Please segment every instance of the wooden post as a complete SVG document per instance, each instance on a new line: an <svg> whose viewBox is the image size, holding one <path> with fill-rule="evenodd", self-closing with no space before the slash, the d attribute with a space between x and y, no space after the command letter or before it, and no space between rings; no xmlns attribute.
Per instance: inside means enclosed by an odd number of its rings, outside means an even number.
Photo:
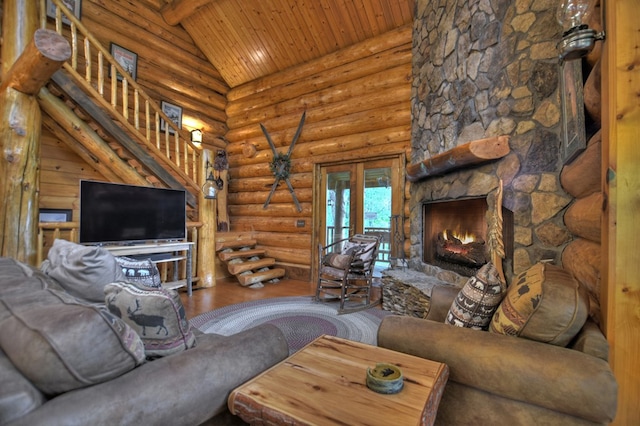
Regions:
<svg viewBox="0 0 640 426"><path fill-rule="evenodd" d="M2 155L0 159L0 255L11 257L29 264L35 265L37 254L37 240L40 134L41 128L41 112L37 101L33 95L39 90L70 55L71 49L62 37L47 30L37 31L39 2L31 0L5 0L3 4L3 29L2 68L3 81L0 87L0 139Z"/></svg>
<svg viewBox="0 0 640 426"><path fill-rule="evenodd" d="M199 221L203 224L200 231L199 246L197 252L197 275L200 279L199 286L206 287L212 287L216 285L215 267L216 263L214 256L216 255L215 245L217 224L216 215L216 207L217 200L213 199L206 199L203 192L199 192ZM207 164L212 165L214 160L212 150L204 149L201 156L201 169L199 182L205 182L207 173Z"/></svg>
<svg viewBox="0 0 640 426"><path fill-rule="evenodd" d="M640 395L640 371L638 354L640 347L640 266L638 251L640 244L640 234L638 230L638 207L640 203L640 150L637 145L640 138L640 105L638 101L640 90L640 71L638 49L640 42L640 22L637 17L639 5L638 0L622 0L605 3L606 39L603 45L602 84L602 181L605 204L602 231L601 305L604 331L611 346L609 361L618 382L618 410L613 425L625 425L640 424L640 411L637 406Z"/></svg>

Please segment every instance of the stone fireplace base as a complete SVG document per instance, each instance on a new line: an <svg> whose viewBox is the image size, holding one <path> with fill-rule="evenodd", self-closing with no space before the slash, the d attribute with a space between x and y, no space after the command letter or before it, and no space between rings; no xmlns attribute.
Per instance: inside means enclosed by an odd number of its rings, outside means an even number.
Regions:
<svg viewBox="0 0 640 426"><path fill-rule="evenodd" d="M404 315L425 318L429 312L432 287L439 285L452 286L460 288L465 284L468 278L451 271L446 271L431 265L423 264L426 271L416 270L415 266L410 269L388 269L382 272L382 305L383 309L399 315Z"/></svg>

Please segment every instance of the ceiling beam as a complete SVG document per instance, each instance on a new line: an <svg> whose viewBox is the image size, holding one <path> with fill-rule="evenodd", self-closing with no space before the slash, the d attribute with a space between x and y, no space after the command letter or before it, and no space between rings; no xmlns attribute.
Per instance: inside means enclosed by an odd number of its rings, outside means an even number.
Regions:
<svg viewBox="0 0 640 426"><path fill-rule="evenodd" d="M213 1L214 0L175 0L163 7L160 11L161 14L166 23L173 26L180 24L185 19L194 14L197 10Z"/></svg>

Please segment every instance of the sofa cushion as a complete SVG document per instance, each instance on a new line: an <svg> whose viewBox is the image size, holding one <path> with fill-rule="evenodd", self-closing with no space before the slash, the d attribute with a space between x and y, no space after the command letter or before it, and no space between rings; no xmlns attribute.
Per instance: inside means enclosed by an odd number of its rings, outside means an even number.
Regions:
<svg viewBox="0 0 640 426"><path fill-rule="evenodd" d="M17 370L6 356L2 350L0 350L0 383L3 383L0 387L0 425L6 424L34 410L45 402L45 398L42 393Z"/></svg>
<svg viewBox="0 0 640 426"><path fill-rule="evenodd" d="M105 286L105 302L110 312L121 318L138 333L144 344L146 356L151 358L165 356L180 352L193 347L196 342L195 336L186 317L185 311L178 293L174 290L154 289L146 289L132 283L116 282Z"/></svg>
<svg viewBox="0 0 640 426"><path fill-rule="evenodd" d="M99 307L82 303L65 292L49 289L4 294L0 298L0 347L18 370L41 391L50 396L109 380L119 376L144 362L144 351L142 343L137 334L122 321Z"/></svg>
<svg viewBox="0 0 640 426"><path fill-rule="evenodd" d="M589 304L587 292L582 288L569 272L557 266L543 263L538 263L516 277L508 289L505 297L493 317L490 327L491 332L521 337L565 347L579 331L586 321L589 310Z"/></svg>
<svg viewBox="0 0 640 426"><path fill-rule="evenodd" d="M126 277L126 281L140 284L146 287L155 288L161 287L160 273L156 265L149 259L136 259L123 256L116 256L116 261L121 268L123 273Z"/></svg>
<svg viewBox="0 0 640 426"><path fill-rule="evenodd" d="M493 263L489 262L480 268L474 276L469 278L452 303L446 318L445 323L462 327L472 328L478 330L486 330L506 291L506 284L501 281L499 274Z"/></svg>
<svg viewBox="0 0 640 426"><path fill-rule="evenodd" d="M44 274L40 270L8 257L0 257L0 295L16 292L22 292L30 290L40 290L50 288L58 290L63 290L61 286L53 279Z"/></svg>
<svg viewBox="0 0 640 426"><path fill-rule="evenodd" d="M103 303L104 299L104 285L116 281L125 281L125 277L112 254L104 248L93 246L84 246L60 239L56 239L49 251L48 256L41 266L41 270L54 279L70 294L81 299L92 302Z"/></svg>

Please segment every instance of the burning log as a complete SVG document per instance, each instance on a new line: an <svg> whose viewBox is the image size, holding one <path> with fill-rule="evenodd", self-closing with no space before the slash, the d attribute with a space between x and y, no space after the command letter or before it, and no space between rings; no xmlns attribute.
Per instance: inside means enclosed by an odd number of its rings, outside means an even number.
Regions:
<svg viewBox="0 0 640 426"><path fill-rule="evenodd" d="M485 241L481 238L475 237L472 239L464 239L464 241L456 236L451 230L446 230L438 234L436 244L436 255L441 259L449 262L476 267L484 265L487 261L485 250Z"/></svg>

